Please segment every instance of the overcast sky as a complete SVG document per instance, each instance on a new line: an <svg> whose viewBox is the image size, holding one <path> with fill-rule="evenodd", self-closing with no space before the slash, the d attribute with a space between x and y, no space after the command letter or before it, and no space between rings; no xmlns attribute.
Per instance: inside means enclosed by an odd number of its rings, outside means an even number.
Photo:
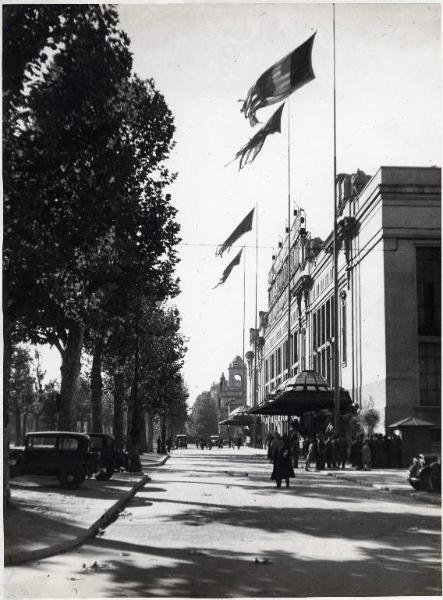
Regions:
<svg viewBox="0 0 443 600"><path fill-rule="evenodd" d="M288 189L287 137L288 105L283 112L282 133L269 137L255 162L238 172L236 165L224 166L255 132L240 112L240 100L264 70L317 32L313 48L313 66L316 78L291 96L289 110L291 122L291 198L307 211L307 227L313 236L327 237L332 228L333 201L332 4L123 4L119 6L122 27L131 39L135 72L143 78L152 77L165 98L175 118L177 145L169 164L179 177L171 190L181 226L180 263L178 267L182 292L176 301L183 318L183 331L190 341L184 371L192 405L197 394L211 386L237 354L242 355L243 287L243 263L234 269L225 285L212 289L239 247L246 243L246 330L254 326L255 290L255 232L250 232L223 258L215 256L216 246L225 239L251 209L258 202L259 262L258 310L267 310L267 277L273 251L284 232ZM439 4L339 4L336 8L337 133L337 172L354 172L359 168L372 175L381 165L418 166L440 165L441 98L440 11ZM275 109L276 105L256 114L264 122Z"/></svg>

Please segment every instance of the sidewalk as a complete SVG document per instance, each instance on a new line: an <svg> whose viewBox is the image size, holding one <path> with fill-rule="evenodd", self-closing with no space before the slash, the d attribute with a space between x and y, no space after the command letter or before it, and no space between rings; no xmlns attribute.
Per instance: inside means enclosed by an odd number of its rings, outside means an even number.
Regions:
<svg viewBox="0 0 443 600"><path fill-rule="evenodd" d="M345 470L327 470L320 472L336 478L346 480L362 485L376 488L385 491L419 500L433 504L441 505L441 494L417 491L412 488L407 480L407 469L376 469L368 471L356 470L347 466Z"/></svg>
<svg viewBox="0 0 443 600"><path fill-rule="evenodd" d="M4 511L4 531L5 565L13 565L54 555L68 550L82 543L91 536L100 535L101 529L116 517L134 494L150 480L149 476L150 470L163 464L170 457L156 454L142 454L142 473L115 473L109 481L98 481L94 479L87 479L78 490L63 490L56 480L51 478L21 477L11 480L11 497L14 505ZM130 519L130 511L121 514Z"/></svg>

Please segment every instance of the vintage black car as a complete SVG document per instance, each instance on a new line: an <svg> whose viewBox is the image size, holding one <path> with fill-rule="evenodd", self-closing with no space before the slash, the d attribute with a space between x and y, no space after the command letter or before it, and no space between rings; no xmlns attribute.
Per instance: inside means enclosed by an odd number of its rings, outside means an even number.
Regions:
<svg viewBox="0 0 443 600"><path fill-rule="evenodd" d="M91 441L91 450L98 453L100 458L99 463L99 470L95 476L99 480L109 480L112 476L114 472L122 470L127 467L127 454L118 450L115 446L114 438L110 435L99 433L88 433Z"/></svg>
<svg viewBox="0 0 443 600"><path fill-rule="evenodd" d="M409 469L408 480L411 486L417 490L432 492L441 492L441 457L437 454L426 454L424 453L413 459L413 463Z"/></svg>
<svg viewBox="0 0 443 600"><path fill-rule="evenodd" d="M88 435L80 433L61 431L51 431L47 432L31 432L26 434L24 448L10 448L9 453L10 477L25 475L54 476L59 480L61 487L69 489L78 488L83 482L85 478L91 476L98 471L100 457L97 452L91 452L90 439Z"/></svg>
<svg viewBox="0 0 443 600"><path fill-rule="evenodd" d="M178 448L187 448L187 436L183 434L178 434L180 435L176 435L175 443L175 447Z"/></svg>

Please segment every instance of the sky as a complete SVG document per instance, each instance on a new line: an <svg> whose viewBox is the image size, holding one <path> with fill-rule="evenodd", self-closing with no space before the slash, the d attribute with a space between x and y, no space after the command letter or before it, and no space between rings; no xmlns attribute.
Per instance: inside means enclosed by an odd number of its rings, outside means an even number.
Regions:
<svg viewBox="0 0 443 600"><path fill-rule="evenodd" d="M299 205L306 210L308 231L324 240L333 227L333 45L331 4L272 3L201 4L118 4L122 28L129 34L134 61L134 71L143 78L153 78L175 117L176 145L168 166L179 174L170 190L182 230L177 273L181 282L181 293L174 301L182 314L182 330L189 344L183 373L192 405L197 395L217 382L235 356L243 353L243 262L233 270L225 284L213 289L222 273L241 246L245 245L246 304L246 351L248 347L249 328L255 326L255 229L241 238L222 258L215 256L216 249L255 205L258 224L258 310L267 310L267 277L273 254L284 235L289 190L293 207ZM373 176L381 165L412 166L441 165L441 75L440 10L439 4L349 4L336 4L336 77L337 171L350 173L360 169ZM313 67L316 78L290 96L283 113L282 133L269 136L256 160L239 172L236 164L225 166L256 131L240 112L241 101L263 71L314 34ZM57 376L60 362L56 353L45 352L45 366L49 375ZM265 122L278 105L257 112L260 121ZM288 144L290 148L290 191L288 184ZM288 119L291 133L288 140Z"/></svg>

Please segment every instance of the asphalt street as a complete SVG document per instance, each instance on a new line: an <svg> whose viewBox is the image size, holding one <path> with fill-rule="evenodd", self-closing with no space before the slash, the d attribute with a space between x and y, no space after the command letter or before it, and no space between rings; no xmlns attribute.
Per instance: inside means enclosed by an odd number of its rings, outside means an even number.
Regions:
<svg viewBox="0 0 443 600"><path fill-rule="evenodd" d="M152 481L141 490L117 520L98 537L75 551L37 562L5 569L4 592L7 598L184 597L280 597L441 595L440 557L440 508L345 481L299 470L289 489L276 489L270 478L271 467L262 454L245 448L239 450L217 449L203 451L191 448L172 451L172 457L165 465L152 470Z"/></svg>

